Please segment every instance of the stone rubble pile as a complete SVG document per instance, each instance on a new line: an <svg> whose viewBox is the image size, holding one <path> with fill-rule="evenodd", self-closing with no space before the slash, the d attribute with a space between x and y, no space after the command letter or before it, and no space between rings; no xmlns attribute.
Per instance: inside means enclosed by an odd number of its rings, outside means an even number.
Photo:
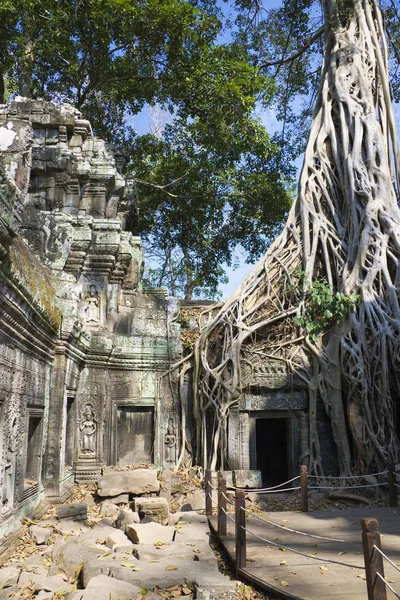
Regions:
<svg viewBox="0 0 400 600"><path fill-rule="evenodd" d="M100 479L97 493L101 500L100 511L95 518L83 521L82 514L94 514L84 503L62 505L57 509L58 517L43 519L29 527L29 534L39 551L25 559L0 569L0 599L17 598L80 600L155 600L168 597L183 597L201 600L233 600L236 596L235 584L218 571L217 559L209 544L209 532L204 510L204 496L201 490L196 491L198 498L182 502L189 508L202 498L202 504L198 511L192 510L170 513L168 499L160 495L160 481L164 492L172 498L171 478L162 473L159 481L156 469L138 469L130 471L109 471ZM177 494L187 491L184 485ZM171 595L165 595L165 590L171 590Z"/></svg>

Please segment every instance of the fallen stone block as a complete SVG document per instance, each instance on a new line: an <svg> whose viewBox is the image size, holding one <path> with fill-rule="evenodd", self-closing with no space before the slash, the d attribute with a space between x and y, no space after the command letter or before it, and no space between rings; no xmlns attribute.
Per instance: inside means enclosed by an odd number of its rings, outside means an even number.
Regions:
<svg viewBox="0 0 400 600"><path fill-rule="evenodd" d="M115 519L118 516L120 509L116 504L109 500L104 500L100 505L100 515L104 517L110 517Z"/></svg>
<svg viewBox="0 0 400 600"><path fill-rule="evenodd" d="M200 490L196 490L192 496L187 498L186 502L181 506L180 510L181 512L192 511L205 510L205 499L204 492Z"/></svg>
<svg viewBox="0 0 400 600"><path fill-rule="evenodd" d="M44 591L51 592L54 594L64 591L68 592L72 590L73 585L65 581L62 577L58 576L50 576L44 578L43 582L39 588L39 584L35 584L35 590L43 589Z"/></svg>
<svg viewBox="0 0 400 600"><path fill-rule="evenodd" d="M153 492L158 492L160 487L157 477L157 471L154 469L137 469L129 471L125 471L109 472L98 481L98 495L102 497L112 497L126 493L137 495L141 495Z"/></svg>
<svg viewBox="0 0 400 600"><path fill-rule="evenodd" d="M97 521L97 526L100 527L113 527L114 521L114 520L109 517L104 517Z"/></svg>
<svg viewBox="0 0 400 600"><path fill-rule="evenodd" d="M32 540L38 545L48 544L47 543L52 533L52 530L48 528L40 527L36 525L31 525L29 528L29 533Z"/></svg>
<svg viewBox="0 0 400 600"><path fill-rule="evenodd" d="M46 576L44 575L28 572L22 571L19 578L18 582L18 586L21 587L30 582L34 585L34 590L39 590L43 589L43 583Z"/></svg>
<svg viewBox="0 0 400 600"><path fill-rule="evenodd" d="M96 560L101 553L95 548L82 545L77 538L70 538L64 541L58 538L55 542L52 557L52 564L49 570L50 575L63 574L69 579L75 577L77 570L79 570L86 560L90 558L96 558Z"/></svg>
<svg viewBox="0 0 400 600"><path fill-rule="evenodd" d="M235 487L242 488L262 488L262 478L261 471L257 470L233 470L233 480Z"/></svg>
<svg viewBox="0 0 400 600"><path fill-rule="evenodd" d="M143 524L143 523L128 525L126 528L126 534L131 541L135 544L155 544L158 542L167 543L171 543L173 540L175 528L171 526L163 526L157 523L153 522L151 523Z"/></svg>
<svg viewBox="0 0 400 600"><path fill-rule="evenodd" d="M83 504L68 504L59 506L57 510L57 518L61 520L62 519L70 519L74 521L79 521L87 519L87 504L81 503Z"/></svg>
<svg viewBox="0 0 400 600"><path fill-rule="evenodd" d="M135 508L141 520L146 517L150 517L154 521L163 525L167 525L169 518L169 507L167 499L163 497L153 498L146 498L140 497L135 499Z"/></svg>
<svg viewBox="0 0 400 600"><path fill-rule="evenodd" d="M133 511L130 509L122 509L119 513L117 518L116 527L124 532L126 526L135 523L139 523L140 519L138 513Z"/></svg>
<svg viewBox="0 0 400 600"><path fill-rule="evenodd" d="M129 504L129 494L127 493L125 494L121 494L117 496L110 498L113 504L117 505L124 504Z"/></svg>
<svg viewBox="0 0 400 600"><path fill-rule="evenodd" d="M113 600L129 600L134 598L141 593L141 588L125 581L106 576L107 575L99 575L90 579L88 584L86 587L86 591L106 591Z"/></svg>
<svg viewBox="0 0 400 600"><path fill-rule="evenodd" d="M85 527L81 521L75 521L67 519L62 519L55 527L55 531L63 536L70 535L78 535L83 532L87 531L87 527Z"/></svg>
<svg viewBox="0 0 400 600"><path fill-rule="evenodd" d="M20 569L13 567L7 567L0 569L0 589L11 587L17 583L20 575Z"/></svg>
<svg viewBox="0 0 400 600"><path fill-rule="evenodd" d="M126 547L128 546L132 546L132 542L130 542L124 532L118 529L115 529L111 532L109 532L106 538L105 543L108 548L113 549L117 546L122 546Z"/></svg>
<svg viewBox="0 0 400 600"><path fill-rule="evenodd" d="M35 596L35 600L52 600L54 595L52 592L48 592L44 590L42 590Z"/></svg>
<svg viewBox="0 0 400 600"><path fill-rule="evenodd" d="M172 473L171 474L171 484L170 482L171 488L171 494L180 494L185 492L185 489L181 479L178 474Z"/></svg>

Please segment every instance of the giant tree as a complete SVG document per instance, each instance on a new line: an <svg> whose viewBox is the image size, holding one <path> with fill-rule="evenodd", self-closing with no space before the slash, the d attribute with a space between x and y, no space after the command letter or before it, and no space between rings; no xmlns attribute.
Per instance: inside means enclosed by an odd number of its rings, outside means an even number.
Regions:
<svg viewBox="0 0 400 600"><path fill-rule="evenodd" d="M309 391L309 465L312 473L323 474L316 422L317 403L321 402L331 422L341 473L366 472L384 467L390 459L397 459L399 450L396 426L400 372L400 311L399 300L400 214L397 201L399 181L398 165L399 155L388 78L388 55L381 13L376 0L324 1L324 55L316 101L297 196L283 231L261 261L203 331L195 350L195 411L198 425L197 458L212 468L226 465L226 425L229 412L252 381L252 371L262 360L283 364L291 375L292 384ZM206 436L212 426L213 437Z"/></svg>

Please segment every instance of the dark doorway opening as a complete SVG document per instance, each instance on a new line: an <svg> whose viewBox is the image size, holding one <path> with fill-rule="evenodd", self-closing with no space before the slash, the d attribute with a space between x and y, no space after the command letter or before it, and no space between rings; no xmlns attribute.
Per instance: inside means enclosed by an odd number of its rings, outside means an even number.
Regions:
<svg viewBox="0 0 400 600"><path fill-rule="evenodd" d="M74 406L74 397L68 397L66 405L66 420L65 441L65 445L64 466L66 470L72 468L74 459L75 437L75 429Z"/></svg>
<svg viewBox="0 0 400 600"><path fill-rule="evenodd" d="M122 466L132 465L136 466L153 462L154 428L154 412L153 407L143 407L119 406L117 413L117 463Z"/></svg>
<svg viewBox="0 0 400 600"><path fill-rule="evenodd" d="M256 421L256 449L257 469L261 471L264 486L275 485L287 481L288 477L287 435L288 418L258 418Z"/></svg>
<svg viewBox="0 0 400 600"><path fill-rule="evenodd" d="M42 417L30 416L29 419L28 432L27 455L25 475L25 479L32 483L36 483L39 478L39 472L41 457L42 431Z"/></svg>

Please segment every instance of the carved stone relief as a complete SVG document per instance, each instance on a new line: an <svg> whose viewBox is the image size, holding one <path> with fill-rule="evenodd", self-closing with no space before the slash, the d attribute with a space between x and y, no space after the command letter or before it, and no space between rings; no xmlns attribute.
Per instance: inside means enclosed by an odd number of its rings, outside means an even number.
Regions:
<svg viewBox="0 0 400 600"><path fill-rule="evenodd" d="M177 460L177 439L176 430L174 424L173 418L170 417L168 420L168 424L166 432L164 438L164 447L165 445L164 454L164 460L165 466L171 466L176 464Z"/></svg>
<svg viewBox="0 0 400 600"><path fill-rule="evenodd" d="M81 419L79 427L81 432L80 441L80 445L81 453L85 455L90 455L94 456L96 453L96 440L97 424L94 417L93 407L89 402L85 407L83 415Z"/></svg>

